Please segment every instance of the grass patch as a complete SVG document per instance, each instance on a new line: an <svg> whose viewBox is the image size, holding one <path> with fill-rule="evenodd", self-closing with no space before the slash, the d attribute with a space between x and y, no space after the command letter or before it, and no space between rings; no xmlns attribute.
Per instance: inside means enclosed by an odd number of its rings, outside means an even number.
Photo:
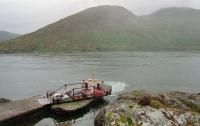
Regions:
<svg viewBox="0 0 200 126"><path fill-rule="evenodd" d="M129 104L129 109L132 109L133 107L133 105Z"/></svg>
<svg viewBox="0 0 200 126"><path fill-rule="evenodd" d="M191 102L186 101L182 100L182 101L186 106L190 107L190 109L191 111L200 113L200 105L197 105Z"/></svg>
<svg viewBox="0 0 200 126"><path fill-rule="evenodd" d="M109 120L113 119L112 118L113 113L114 112L110 111L106 113L106 115L108 119Z"/></svg>
<svg viewBox="0 0 200 126"><path fill-rule="evenodd" d="M157 101L158 100L151 99L149 104L151 107L159 109L160 108L164 108L164 106L161 102Z"/></svg>

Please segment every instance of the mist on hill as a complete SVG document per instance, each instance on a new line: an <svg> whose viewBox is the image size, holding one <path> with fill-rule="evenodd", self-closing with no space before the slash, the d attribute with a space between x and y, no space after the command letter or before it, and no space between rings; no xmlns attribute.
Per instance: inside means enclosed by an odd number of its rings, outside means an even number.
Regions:
<svg viewBox="0 0 200 126"><path fill-rule="evenodd" d="M0 42L2 42L8 40L13 39L21 35L13 33L12 33L5 31L0 31Z"/></svg>
<svg viewBox="0 0 200 126"><path fill-rule="evenodd" d="M191 8L200 9L200 1L198 0L149 0L151 1L143 0L0 0L0 16L4 18L0 18L0 27L1 31L2 29L10 32L23 34L32 32L47 25L57 21L65 17L76 13L88 8L97 6L102 5L113 5L122 6L126 8L132 12L137 15L145 15L150 14L158 10L163 8L174 7L187 7Z"/></svg>
<svg viewBox="0 0 200 126"><path fill-rule="evenodd" d="M200 10L196 9L188 8L170 8L162 9L156 12L149 15L142 16L138 16L134 14L130 11L123 7L119 6L110 6L100 6L87 9L73 15L69 16L49 25L34 32L1 44L0 45L0 51L4 53L27 52L60 52L83 51L171 51L169 50L178 51L194 51L200 50L200 36L198 35L200 32L200 16Z"/></svg>

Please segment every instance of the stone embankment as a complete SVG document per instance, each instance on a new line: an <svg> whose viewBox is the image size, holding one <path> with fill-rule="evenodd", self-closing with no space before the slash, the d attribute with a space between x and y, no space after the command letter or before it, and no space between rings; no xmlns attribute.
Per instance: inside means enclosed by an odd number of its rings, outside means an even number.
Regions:
<svg viewBox="0 0 200 126"><path fill-rule="evenodd" d="M29 114L41 109L45 107L45 105L40 104L38 101L38 99L43 98L40 96L35 96L33 97L21 100L13 101L7 100L9 99L1 98L0 101L0 126L1 126L8 122L11 122L16 119L16 120L19 119L26 117Z"/></svg>

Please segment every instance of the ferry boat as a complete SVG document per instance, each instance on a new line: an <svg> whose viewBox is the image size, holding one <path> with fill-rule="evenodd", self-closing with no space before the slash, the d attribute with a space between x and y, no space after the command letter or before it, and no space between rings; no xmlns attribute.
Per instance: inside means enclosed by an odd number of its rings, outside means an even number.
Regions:
<svg viewBox="0 0 200 126"><path fill-rule="evenodd" d="M59 103L67 102L78 101L82 100L93 99L106 96L112 94L112 86L105 84L104 81L96 79L89 79L87 80L83 80L82 82L78 83L70 84L66 84L61 87L55 91L46 93L46 97L51 100L52 104Z"/></svg>

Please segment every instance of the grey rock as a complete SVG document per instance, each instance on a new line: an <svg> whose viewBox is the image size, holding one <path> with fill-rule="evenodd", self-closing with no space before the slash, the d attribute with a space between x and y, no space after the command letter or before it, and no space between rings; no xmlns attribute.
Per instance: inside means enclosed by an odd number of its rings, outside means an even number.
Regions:
<svg viewBox="0 0 200 126"><path fill-rule="evenodd" d="M189 126L187 125L196 126L200 126L200 114L198 111L200 103L199 98L200 96L197 94L177 92L167 92L162 94L156 93L152 93L145 91L138 91L136 92L129 92L119 95L118 99L100 110L95 119L95 126Z"/></svg>

